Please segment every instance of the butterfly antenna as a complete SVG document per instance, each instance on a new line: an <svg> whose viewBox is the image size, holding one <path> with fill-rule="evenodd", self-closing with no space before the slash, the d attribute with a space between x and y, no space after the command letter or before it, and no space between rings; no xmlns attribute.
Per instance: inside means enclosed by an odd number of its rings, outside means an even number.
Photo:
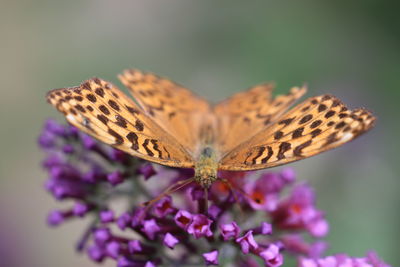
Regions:
<svg viewBox="0 0 400 267"><path fill-rule="evenodd" d="M193 182L196 179L193 177L188 179L179 181L173 184L166 189L158 196L149 201L142 203L142 206L146 206L145 211L146 212L157 202L161 199L167 195L171 194L177 191Z"/></svg>

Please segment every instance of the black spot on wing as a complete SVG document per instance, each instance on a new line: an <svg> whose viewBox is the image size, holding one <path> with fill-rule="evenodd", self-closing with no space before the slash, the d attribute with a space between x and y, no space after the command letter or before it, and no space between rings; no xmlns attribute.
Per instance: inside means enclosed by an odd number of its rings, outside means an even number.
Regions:
<svg viewBox="0 0 400 267"><path fill-rule="evenodd" d="M124 143L124 141L121 135L120 135L116 132L113 130L109 128L108 131L108 133L114 137L115 139L115 143L113 144L117 145L120 145Z"/></svg>
<svg viewBox="0 0 400 267"><path fill-rule="evenodd" d="M290 149L291 148L291 144L287 142L282 142L279 147L279 149L277 157L278 160L284 159L285 157L284 153Z"/></svg>
<svg viewBox="0 0 400 267"><path fill-rule="evenodd" d="M154 156L154 153L150 150L148 146L149 144L149 139L145 139L145 140L142 145L143 145L143 147L146 151L147 155L152 156Z"/></svg>

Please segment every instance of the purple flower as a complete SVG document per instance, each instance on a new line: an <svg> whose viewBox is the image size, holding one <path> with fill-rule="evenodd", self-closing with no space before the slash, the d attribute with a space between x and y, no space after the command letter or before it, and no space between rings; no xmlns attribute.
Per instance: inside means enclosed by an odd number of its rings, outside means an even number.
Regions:
<svg viewBox="0 0 400 267"><path fill-rule="evenodd" d="M142 224L144 219L146 215L146 209L143 207L139 207L134 211L132 216L131 225L132 227L136 227Z"/></svg>
<svg viewBox="0 0 400 267"><path fill-rule="evenodd" d="M111 185L115 186L123 182L124 181L124 177L123 174L117 171L113 172L107 175L107 179L111 184Z"/></svg>
<svg viewBox="0 0 400 267"><path fill-rule="evenodd" d="M94 231L94 238L96 243L100 245L104 244L112 238L111 233L109 229L107 228L99 228Z"/></svg>
<svg viewBox="0 0 400 267"><path fill-rule="evenodd" d="M73 208L73 212L75 216L83 217L83 216L87 214L87 213L90 209L90 207L87 203L76 202Z"/></svg>
<svg viewBox="0 0 400 267"><path fill-rule="evenodd" d="M258 248L258 245L254 238L252 229L245 234L245 235L241 237L236 239L236 243L237 243L240 245L241 249L244 254L248 254L251 250L254 250Z"/></svg>
<svg viewBox="0 0 400 267"><path fill-rule="evenodd" d="M273 221L279 228L297 230L304 229L309 231L314 237L321 237L326 235L329 229L328 222L323 218L323 213L317 210L314 203L315 196L310 187L306 185L296 186L289 198L285 201L281 202L276 210L272 214Z"/></svg>
<svg viewBox="0 0 400 267"><path fill-rule="evenodd" d="M87 252L89 256L93 261L98 262L102 262L104 260L105 256L104 252L101 248L96 245L91 245L93 246L89 247Z"/></svg>
<svg viewBox="0 0 400 267"><path fill-rule="evenodd" d="M283 256L280 252L280 250L278 246L274 244L270 244L267 248L259 253L260 257L262 257L267 267L274 267L281 266L283 263Z"/></svg>
<svg viewBox="0 0 400 267"><path fill-rule="evenodd" d="M75 150L73 146L69 144L65 144L67 145L64 145L62 149L65 154L70 154L74 153Z"/></svg>
<svg viewBox="0 0 400 267"><path fill-rule="evenodd" d="M213 250L213 251L206 253L204 253L202 254L204 259L206 263L206 265L217 265L219 264L218 260L218 256L219 254L218 250Z"/></svg>
<svg viewBox="0 0 400 267"><path fill-rule="evenodd" d="M189 225L187 229L188 233L191 234L197 239L201 237L205 236L209 237L213 235L212 231L211 231L210 227L212 223L212 220L208 219L205 215L201 214L196 214L195 216L194 214L192 221Z"/></svg>
<svg viewBox="0 0 400 267"><path fill-rule="evenodd" d="M179 210L175 216L175 218L174 219L176 224L180 227L186 230L192 222L193 218L193 215L190 213L184 210Z"/></svg>
<svg viewBox="0 0 400 267"><path fill-rule="evenodd" d="M156 267L156 266L153 262L149 261L146 262L144 267Z"/></svg>
<svg viewBox="0 0 400 267"><path fill-rule="evenodd" d="M48 224L52 226L56 226L60 224L64 221L67 216L67 214L61 211L55 210L48 215L47 220Z"/></svg>
<svg viewBox="0 0 400 267"><path fill-rule="evenodd" d="M128 245L128 249L130 253L140 252L144 250L143 249L142 245L139 240L131 240L133 241L129 241Z"/></svg>
<svg viewBox="0 0 400 267"><path fill-rule="evenodd" d="M117 224L118 226L121 230L125 230L125 229L130 223L132 219L130 214L127 212L123 213L117 220Z"/></svg>
<svg viewBox="0 0 400 267"><path fill-rule="evenodd" d="M208 214L211 218L215 220L220 215L222 211L219 207L215 205L211 205L208 210Z"/></svg>
<svg viewBox="0 0 400 267"><path fill-rule="evenodd" d="M284 168L280 173L280 175L283 180L287 184L292 183L294 182L296 178L296 174L294 170L295 169L289 168Z"/></svg>
<svg viewBox="0 0 400 267"><path fill-rule="evenodd" d="M237 238L240 232L240 228L237 224L236 222L232 221L231 223L220 225L221 234L224 240L225 241L226 241L233 238Z"/></svg>
<svg viewBox="0 0 400 267"><path fill-rule="evenodd" d="M93 138L88 135L84 134L82 134L81 137L82 143L85 148L89 150L95 149L97 145L97 143Z"/></svg>
<svg viewBox="0 0 400 267"><path fill-rule="evenodd" d="M287 183L279 174L271 173L264 173L259 179L254 182L246 184L245 189L246 194L247 192L248 201L250 205L253 209L258 210L272 211L276 209L278 203L279 197L280 192Z"/></svg>
<svg viewBox="0 0 400 267"><path fill-rule="evenodd" d="M179 240L171 234L170 233L166 233L166 235L164 237L164 242L163 240L164 245L165 245L171 249L173 249L175 245L179 243Z"/></svg>
<svg viewBox="0 0 400 267"><path fill-rule="evenodd" d="M120 150L115 149L111 149L111 150L109 154L109 158L113 161L123 163L123 164L127 164L129 160L130 157L131 156Z"/></svg>
<svg viewBox="0 0 400 267"><path fill-rule="evenodd" d="M111 210L105 210L100 212L100 221L103 223L109 223L114 221L114 212Z"/></svg>
<svg viewBox="0 0 400 267"><path fill-rule="evenodd" d="M108 255L115 259L117 259L119 257L121 249L121 246L119 242L115 241L111 241L109 244L108 242L106 246L106 250L108 254Z"/></svg>
<svg viewBox="0 0 400 267"><path fill-rule="evenodd" d="M268 235L272 234L272 225L266 222L262 222L261 231L262 234L264 235Z"/></svg>
<svg viewBox="0 0 400 267"><path fill-rule="evenodd" d="M298 267L385 267L389 267L372 252L361 258L353 258L343 254L325 257L322 256L327 247L327 243L320 239L328 232L329 227L322 211L317 209L314 192L308 185L295 185L295 172L291 169L284 169L280 172L239 172L219 171L217 180L208 191L209 210L205 210L204 190L195 183L188 184L184 190L179 190L170 195L163 195L158 201L150 202L152 196L158 196L163 187L167 188L194 175L193 169L171 169L160 166L155 170L152 164L105 145L71 126L58 124L54 119L46 123L38 140L39 145L46 154L42 165L49 176L44 187L56 200L67 200L75 204L69 209L52 211L47 218L48 224L54 226L70 220L84 217L92 222L83 233L76 247L78 251L85 251L92 261L101 262L105 259L112 261L119 267L153 267L159 264L182 266L204 261L208 265L218 265L219 251L215 248L225 247L236 257L226 257L223 264L245 267L254 267L259 266L254 256L263 259L265 267L282 266L284 258L282 250L289 252L285 257L293 257L298 259ZM179 243L179 249L173 253L165 251L165 247L172 249ZM311 243L307 235L310 235L316 239ZM290 192L287 197L282 197L284 191ZM147 180L157 174L159 179ZM157 150L156 144L152 142L151 148ZM159 146L161 153L169 153ZM109 229L120 228L114 233ZM152 203L145 206L143 202ZM142 175L146 179L139 179Z"/></svg>
<svg viewBox="0 0 400 267"><path fill-rule="evenodd" d="M143 226L142 230L147 236L150 240L154 240L155 239L155 235L161 230L159 226L157 224L155 220L156 219L149 219L151 220L146 220L143 222Z"/></svg>
<svg viewBox="0 0 400 267"><path fill-rule="evenodd" d="M41 148L47 149L55 147L57 137L53 134L45 131L39 136L38 141L38 142Z"/></svg>
<svg viewBox="0 0 400 267"><path fill-rule="evenodd" d="M58 136L64 136L66 135L68 131L64 125L59 124L56 120L52 119L48 119L50 120L47 120L44 127L44 131L51 133Z"/></svg>
<svg viewBox="0 0 400 267"><path fill-rule="evenodd" d="M158 217L164 217L168 214L172 213L175 210L172 205L172 198L169 196L167 196L163 198L155 205L154 210L154 214Z"/></svg>
<svg viewBox="0 0 400 267"><path fill-rule="evenodd" d="M156 171L154 169L152 164L150 163L148 163L143 165L138 169L138 173L143 175L145 179L146 180L147 180L151 177L156 174Z"/></svg>

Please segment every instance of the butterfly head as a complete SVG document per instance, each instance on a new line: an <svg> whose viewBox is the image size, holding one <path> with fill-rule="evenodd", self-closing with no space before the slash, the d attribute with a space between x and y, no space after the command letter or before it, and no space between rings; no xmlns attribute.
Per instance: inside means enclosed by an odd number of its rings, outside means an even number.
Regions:
<svg viewBox="0 0 400 267"><path fill-rule="evenodd" d="M217 181L218 164L216 155L213 149L212 148L207 146L203 149L197 162L195 166L195 181L199 184L204 188L209 188L216 179Z"/></svg>

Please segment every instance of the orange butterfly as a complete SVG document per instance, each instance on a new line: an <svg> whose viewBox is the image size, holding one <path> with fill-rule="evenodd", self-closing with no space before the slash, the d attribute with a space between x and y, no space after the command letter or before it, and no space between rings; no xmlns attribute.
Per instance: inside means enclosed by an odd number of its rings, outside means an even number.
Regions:
<svg viewBox="0 0 400 267"><path fill-rule="evenodd" d="M49 102L65 115L67 120L73 125L101 141L137 157L167 166L189 168L195 168L194 180L204 188L208 188L217 178L217 170L230 170L237 171L262 169L284 164L311 156L336 147L349 141L373 127L375 118L370 112L364 109L349 110L339 99L329 94L310 98L289 110L290 106L306 92L306 88L293 87L288 94L272 97L272 85L266 84L258 85L244 92L238 93L214 106L170 80L136 70L127 70L119 77L123 84L128 87L138 104L108 82L95 77L76 87L51 90L47 96Z"/></svg>

